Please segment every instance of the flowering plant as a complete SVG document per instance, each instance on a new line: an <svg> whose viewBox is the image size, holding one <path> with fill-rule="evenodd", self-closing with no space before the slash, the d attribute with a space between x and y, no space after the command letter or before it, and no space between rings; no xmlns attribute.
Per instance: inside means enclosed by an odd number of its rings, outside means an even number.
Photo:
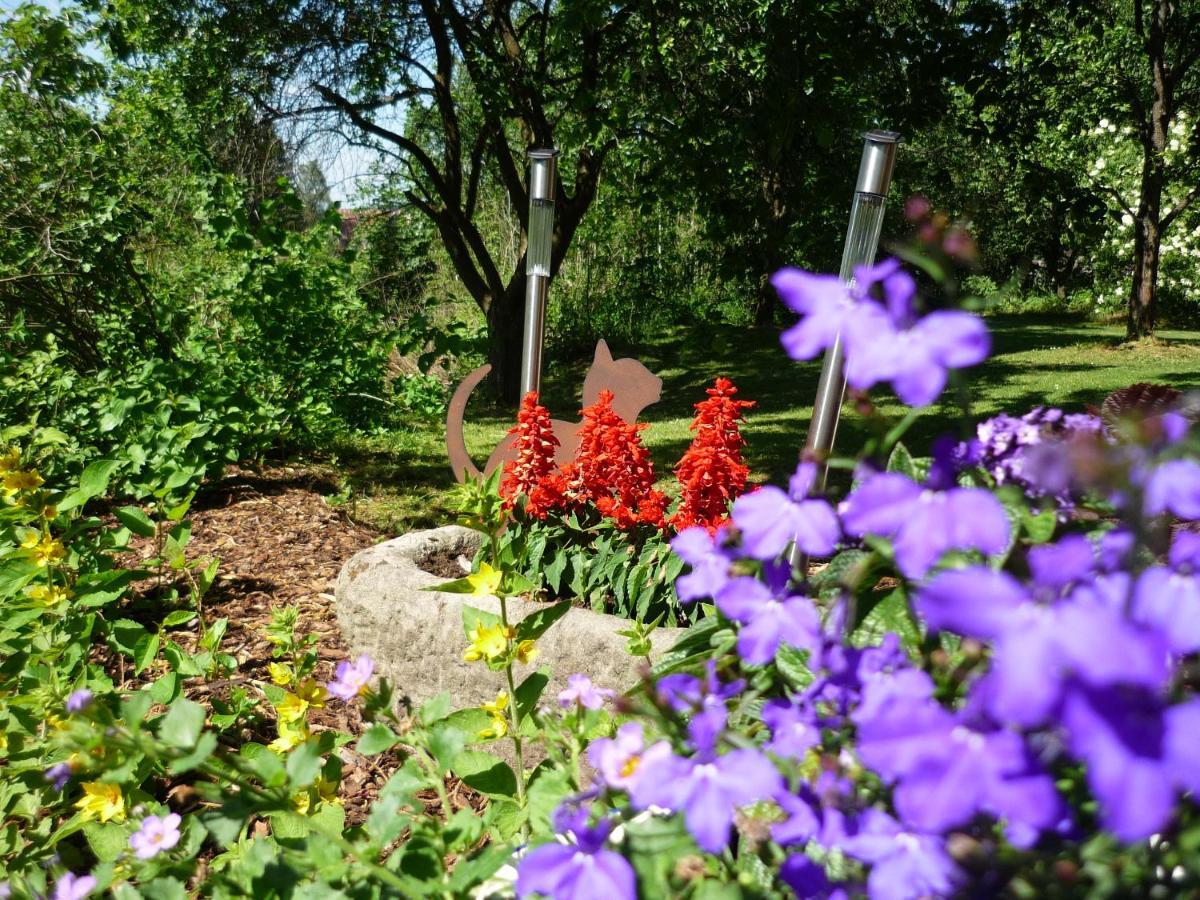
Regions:
<svg viewBox="0 0 1200 900"><path fill-rule="evenodd" d="M728 378L717 378L704 400L696 404L692 442L676 466L678 502L656 488L653 461L640 436L648 425L625 423L613 409L611 392L603 391L595 403L583 409L577 449L571 462L560 466L554 462L559 444L548 413L532 392L524 398L512 434L516 458L505 465L498 489L510 514L497 552L520 562L519 567L533 588L554 597L569 597L642 621L681 614L672 586L684 563L670 552L668 539L678 531L697 525L713 533L727 520L730 504L746 490L750 471L741 454L745 443L739 427L752 402L735 398L738 390Z"/></svg>
<svg viewBox="0 0 1200 900"><path fill-rule="evenodd" d="M994 421L980 431L982 447L942 441L932 458L916 460L897 442L855 462L852 489L836 504L813 494L815 460L802 461L787 490L767 487L736 500L730 522L714 530L687 528L672 543L691 568L677 582L681 601L712 603L712 612L616 706L615 730L587 748L599 778L559 809L556 841L533 849L517 864L517 896L576 896L579 879L596 877L613 897L698 895L722 883L761 896L908 898L992 893L1085 895L1162 890L1175 895L1196 891L1200 724L1193 659L1200 648L1200 538L1173 523L1200 519L1200 463L1185 419L1171 412L1130 425L1119 442L1083 419L1058 429L1062 414L1041 410L1019 421L1038 433L1013 448L995 438L1017 420ZM786 272L775 279L786 301L805 317L783 340L792 354L807 358L844 330L849 377L862 388L886 380L909 402L930 402L954 371L984 358L988 341L982 320L953 310L917 316L913 282L892 262L861 271L853 288L808 273ZM828 562L793 571L787 554L791 544ZM893 352L901 340L913 356Z"/></svg>

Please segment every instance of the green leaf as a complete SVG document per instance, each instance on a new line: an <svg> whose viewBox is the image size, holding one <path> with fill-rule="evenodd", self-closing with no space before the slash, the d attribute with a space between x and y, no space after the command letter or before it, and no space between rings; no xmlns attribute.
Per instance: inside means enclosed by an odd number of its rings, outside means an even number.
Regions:
<svg viewBox="0 0 1200 900"><path fill-rule="evenodd" d="M120 619L111 623L109 638L115 648L129 656L134 656L138 645L148 633L140 623L126 619Z"/></svg>
<svg viewBox="0 0 1200 900"><path fill-rule="evenodd" d="M306 787L312 784L320 772L322 764L320 745L319 741L315 739L310 739L293 749L288 755L286 763L286 769L289 781L292 786L297 788Z"/></svg>
<svg viewBox="0 0 1200 900"><path fill-rule="evenodd" d="M479 750L467 749L460 752L454 762L453 771L465 783L476 790L492 796L515 797L517 784L515 773L509 765L494 755Z"/></svg>
<svg viewBox="0 0 1200 900"><path fill-rule="evenodd" d="M155 524L139 507L127 506L115 510L114 514L119 521L134 534L143 537L153 537L156 532Z"/></svg>
<svg viewBox="0 0 1200 900"><path fill-rule="evenodd" d="M188 753L171 761L168 766L170 772L177 775L190 771L205 762L215 751L218 743L216 735L211 732L206 732L201 734L192 750Z"/></svg>
<svg viewBox="0 0 1200 900"><path fill-rule="evenodd" d="M162 623L164 629L178 626L189 622L196 618L197 614L194 610L181 610L174 610L165 617Z"/></svg>
<svg viewBox="0 0 1200 900"><path fill-rule="evenodd" d="M365 756L372 756L387 751L399 742L399 738L388 726L381 723L376 723L368 727L359 740L356 748L359 753Z"/></svg>
<svg viewBox="0 0 1200 900"><path fill-rule="evenodd" d="M167 673L159 678L149 686L149 692L155 703L165 705L171 702L178 696L179 686L179 676L173 671Z"/></svg>
<svg viewBox="0 0 1200 900"><path fill-rule="evenodd" d="M913 457L906 447L902 442L898 442L893 449L887 462L886 471L900 473L914 480L918 480L918 472Z"/></svg>
<svg viewBox="0 0 1200 900"><path fill-rule="evenodd" d="M572 604L570 600L565 600L550 606L541 608L523 619L516 626L517 640L535 640L540 637L559 619L569 612Z"/></svg>
<svg viewBox="0 0 1200 900"><path fill-rule="evenodd" d="M516 698L519 715L523 720L529 717L536 705L549 681L548 671L543 669L528 675L515 690Z"/></svg>
<svg viewBox="0 0 1200 900"><path fill-rule="evenodd" d="M448 692L441 692L433 697L421 706L418 712L418 718L420 723L427 726L443 719L450 714L453 700Z"/></svg>
<svg viewBox="0 0 1200 900"><path fill-rule="evenodd" d="M133 656L135 668L135 674L140 674L154 662L158 654L160 639L158 633L144 635L138 642L134 650Z"/></svg>
<svg viewBox="0 0 1200 900"><path fill-rule="evenodd" d="M174 703L163 718L159 726L159 738L170 746L183 749L190 749L195 746L203 728L206 715L205 708L199 704L186 699L180 699Z"/></svg>
<svg viewBox="0 0 1200 900"><path fill-rule="evenodd" d="M118 461L109 459L101 459L93 462L86 467L80 478L79 487L70 493L57 504L60 511L68 511L83 505L92 498L103 495L107 489L112 473L121 465Z"/></svg>
<svg viewBox="0 0 1200 900"><path fill-rule="evenodd" d="M794 689L802 689L808 686L812 681L814 676L807 664L808 653L788 644L781 644L776 654L775 663L780 674Z"/></svg>
<svg viewBox="0 0 1200 900"><path fill-rule="evenodd" d="M128 847L129 836L127 828L114 823L102 823L92 821L83 825L82 831L92 851L100 862L114 862Z"/></svg>
<svg viewBox="0 0 1200 900"><path fill-rule="evenodd" d="M15 595L26 587L40 569L29 557L12 557L0 563L0 597L7 597Z"/></svg>
<svg viewBox="0 0 1200 900"><path fill-rule="evenodd" d="M444 722L438 724L429 731L426 739L429 750L439 764L439 771L444 772L452 769L455 760L465 744L464 734L456 728L450 727Z"/></svg>

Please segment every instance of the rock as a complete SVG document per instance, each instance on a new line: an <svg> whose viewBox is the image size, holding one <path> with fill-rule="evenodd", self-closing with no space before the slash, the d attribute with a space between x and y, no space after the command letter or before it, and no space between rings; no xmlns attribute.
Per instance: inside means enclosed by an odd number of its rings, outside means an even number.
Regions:
<svg viewBox="0 0 1200 900"><path fill-rule="evenodd" d="M493 701L498 691L505 687L504 674L490 671L482 662L468 663L461 658L467 645L462 625L462 609L465 605L499 613L499 599L428 591L428 587L446 581L421 569L422 562L439 554L474 556L482 536L477 532L456 525L411 533L356 553L342 568L335 590L337 619L352 655L369 654L375 662L377 674L387 678L415 707L441 692L450 692L456 709ZM529 666L517 666L517 683L530 672L547 668L551 679L542 700L550 703L572 673L586 673L598 686L624 690L637 683L639 662L625 652L626 639L616 633L629 627L627 620L576 607L559 619L538 641L539 654ZM682 634L682 629L661 627L652 634L652 659L657 659ZM507 602L510 621L515 622L545 606L541 603L513 598Z"/></svg>

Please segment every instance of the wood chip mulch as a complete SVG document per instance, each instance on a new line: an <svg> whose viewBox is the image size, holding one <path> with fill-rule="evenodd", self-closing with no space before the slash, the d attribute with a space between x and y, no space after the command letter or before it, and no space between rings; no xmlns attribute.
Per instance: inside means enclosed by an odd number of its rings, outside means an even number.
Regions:
<svg viewBox="0 0 1200 900"><path fill-rule="evenodd" d="M318 662L314 675L320 683L332 679L338 663L350 655L336 624L333 590L340 568L353 554L388 537L350 519L345 510L324 499L338 492L335 482L319 470L294 465L253 470L231 466L224 478L205 487L195 500L187 518L193 526L186 556L199 560L219 559L218 577L204 599L205 621L228 618L228 628L220 649L236 658L239 666L233 676L206 683L203 679L189 679L183 690L189 698L206 704L214 697L225 699L239 685L258 698L263 724L242 730L241 740L267 743L274 738L273 710L258 686L270 680L266 665L274 659L265 633L273 610L290 605L299 608L298 635L316 634ZM343 773L339 796L346 809L348 825L362 822L378 791L401 761L393 752L367 758L355 752L352 744L342 747ZM309 719L314 731L333 730L360 736L364 728L360 702L347 704L331 697L324 708L313 711ZM482 807L482 798L452 778L446 782L454 809ZM196 650L195 623L166 633L189 652ZM152 680L163 672L151 669L135 680L129 671L112 672L131 688L140 680ZM153 542L139 539L134 551L144 560L153 555ZM161 606L148 603L141 618L165 615ZM435 808L439 804L432 791L426 805ZM157 625L152 619L143 622L152 629Z"/></svg>

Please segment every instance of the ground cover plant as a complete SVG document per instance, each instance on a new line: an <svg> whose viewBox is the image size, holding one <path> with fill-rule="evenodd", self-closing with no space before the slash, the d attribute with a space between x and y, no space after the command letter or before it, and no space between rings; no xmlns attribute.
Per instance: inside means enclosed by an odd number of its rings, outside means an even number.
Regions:
<svg viewBox="0 0 1200 900"><path fill-rule="evenodd" d="M271 890L282 896L656 896L945 896L983 891L1076 897L1195 889L1199 713L1192 663L1197 643L1196 539L1185 523L1200 518L1200 464L1190 423L1180 412L1131 410L1111 428L1087 414L990 417L918 458L901 443L916 417L890 418L858 457L832 460L852 476L840 499L811 494L816 460L804 460L785 488L767 486L733 499L731 514L686 525L670 542L683 565L677 595L703 613L682 642L663 658L648 658L647 626L630 626L630 653L645 660L642 683L624 695L575 675L561 694L547 697L536 646L570 601L513 622L503 601L535 587L501 541L542 481L510 468L508 498L484 484L471 492L474 522L490 536L476 573L440 589L501 597L499 616L469 609L462 639L465 658L506 673L507 688L483 708L456 710L448 695L408 712L363 656L318 679L312 642L282 610L264 631L274 659L256 683L203 707L182 686L220 680L239 664L221 645L226 626L204 612L218 565L186 557L188 505L88 514L117 468L113 460L91 463L76 484L48 484L40 474L57 444L24 427L5 433L0 692L4 887L13 896L237 896ZM924 309L909 275L890 261L860 273L854 292L828 277L787 270L776 278L782 296L802 317L784 343L795 356L818 354L836 326L846 329L852 384L863 392L884 381L913 402L925 402L989 352L984 322L965 311ZM349 819L337 791L348 759L377 758L391 774L370 806ZM311 724L330 705L354 706L369 723L359 735ZM149 628L137 616L133 589L148 581L169 614ZM826 561L804 573L786 564L791 541ZM484 799L475 807L454 803L447 784L466 784ZM517 436L535 437L541 415L530 397ZM707 402L737 419L731 392L719 383ZM133 566L125 550L140 535L151 551ZM488 750L496 740L511 743L513 766Z"/></svg>

